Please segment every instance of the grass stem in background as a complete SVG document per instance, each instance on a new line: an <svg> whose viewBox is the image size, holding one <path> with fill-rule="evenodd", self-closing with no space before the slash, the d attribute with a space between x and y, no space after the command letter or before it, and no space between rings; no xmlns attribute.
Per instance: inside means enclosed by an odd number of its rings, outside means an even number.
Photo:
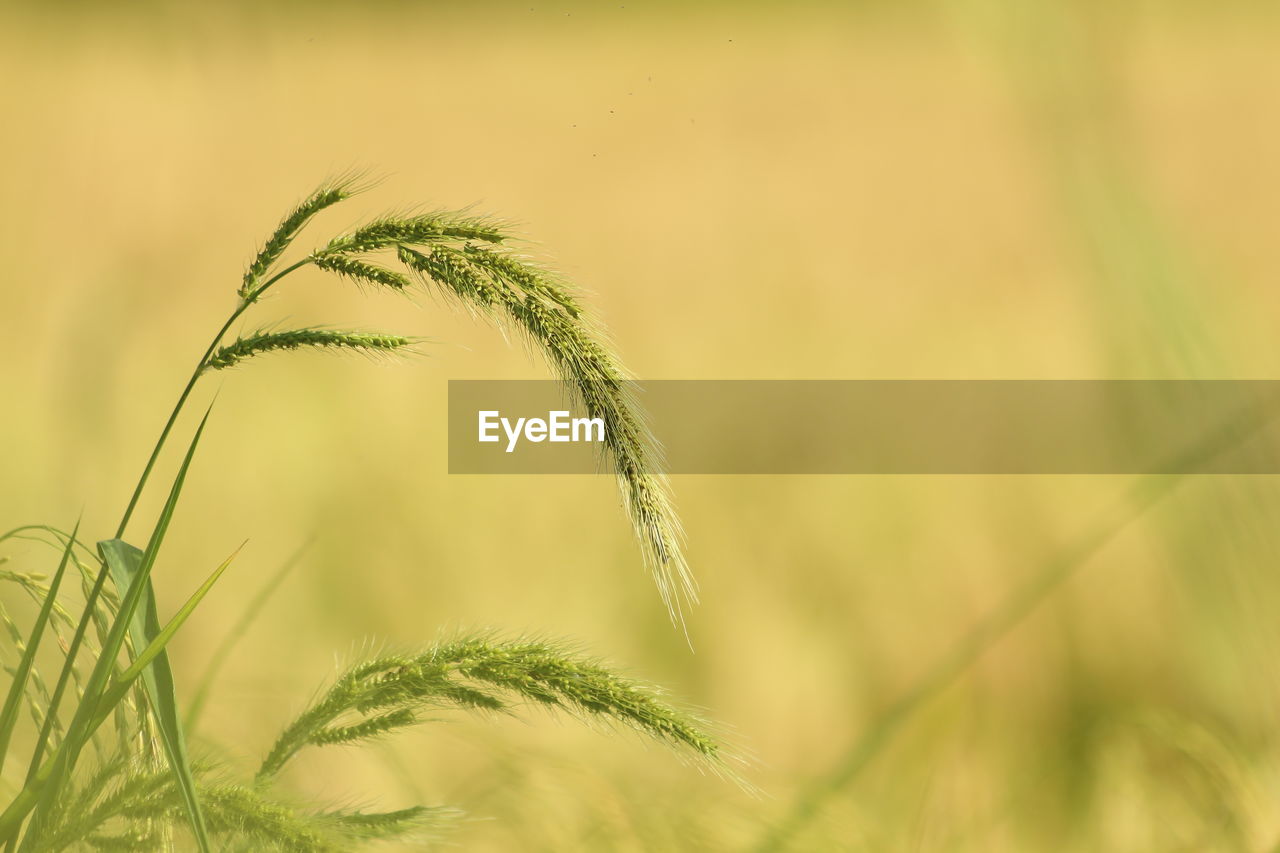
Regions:
<svg viewBox="0 0 1280 853"><path fill-rule="evenodd" d="M898 732L923 706L954 684L980 658L1046 601L1052 594L1127 527L1150 510L1208 461L1248 440L1280 414L1280 400L1273 399L1246 418L1226 424L1162 465L1162 472L1137 479L1119 500L1068 548L1048 561L1027 583L960 640L912 689L891 704L852 745L827 775L801 794L780 821L769 828L756 848L757 853L774 853L787 849L794 839L820 812L827 802L850 786Z"/></svg>

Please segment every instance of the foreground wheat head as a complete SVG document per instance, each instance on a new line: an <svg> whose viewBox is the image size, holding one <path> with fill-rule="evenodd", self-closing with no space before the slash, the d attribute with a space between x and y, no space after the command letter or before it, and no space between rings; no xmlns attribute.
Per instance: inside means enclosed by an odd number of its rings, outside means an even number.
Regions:
<svg viewBox="0 0 1280 853"><path fill-rule="evenodd" d="M243 316L291 273L308 265L366 287L406 293L419 288L437 291L523 335L552 365L588 414L605 422L605 447L619 482L627 509L668 611L679 622L682 604L696 599L665 481L656 471L654 444L629 393L624 371L564 280L524 258L503 222L459 212L384 216L338 236L290 262L283 259L313 217L359 191L356 181L344 178L319 187L286 216L249 265L240 284L238 302L198 362L155 443L113 537L86 545L78 531L37 524L0 534L0 542L31 537L58 549L62 558L51 576L0 569L0 583L19 588L39 606L34 624L25 632L0 605L0 619L9 641L0 654L13 677L0 716L1 843L6 853L37 853L69 849L132 850L178 849L188 838L204 853L218 844L228 850L343 851L381 839L430 837L451 819L453 809L421 806L381 812L298 803L282 788L281 773L303 750L365 743L429 721L426 712L510 713L527 704L634 730L718 771L727 770L722 748L700 720L672 706L655 689L619 675L557 642L486 635L457 636L415 653L374 657L352 665L287 725L250 780L235 781L235 769L190 757L186 739L212 676L207 674L188 717L181 716L166 646L236 556L225 560L166 623L159 620L151 577L209 415L196 428L144 548L126 542L127 529L170 434L200 378L276 351L318 349L383 356L411 349L415 339L380 331L259 327L226 340ZM18 716L25 710L31 721L31 748L24 767L16 763ZM41 642L52 633L61 665L54 679L41 673ZM60 599L74 585L84 603L78 617Z"/></svg>
<svg viewBox="0 0 1280 853"><path fill-rule="evenodd" d="M383 811L302 802L290 796L277 778L303 750L334 746L357 747L434 720L449 709L492 714L513 714L523 705L533 705L632 730L671 747L714 773L726 771L720 748L702 721L669 705L656 688L618 675L560 643L485 634L446 639L417 654L379 656L347 668L284 729L250 781L234 781L232 769L207 761L193 764L193 775L210 837L231 850L276 850L297 853L342 853L383 839L426 844L442 839L464 813L453 807L420 805ZM38 840L29 847L37 852L80 849L149 851L170 848L187 822L182 795L169 768L140 756L129 736L101 747L93 770L69 786L43 820Z"/></svg>

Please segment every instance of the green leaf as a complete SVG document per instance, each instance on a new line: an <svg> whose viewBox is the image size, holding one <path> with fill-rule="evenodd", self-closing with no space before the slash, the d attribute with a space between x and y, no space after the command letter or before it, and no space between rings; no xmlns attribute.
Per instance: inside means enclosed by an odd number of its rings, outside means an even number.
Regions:
<svg viewBox="0 0 1280 853"><path fill-rule="evenodd" d="M98 542L99 550L110 569L117 590L131 590L135 584L143 584L140 598L129 624L129 632L135 650L144 650L119 680L131 682L141 672L145 691L157 722L162 744L181 793L194 831L199 840L205 832L176 698L173 674L164 647L191 610L186 608L179 613L180 621L161 631L156 608L153 586L149 577L140 575L144 554L141 550L119 539ZM198 596L203 595L229 563L228 559Z"/></svg>
<svg viewBox="0 0 1280 853"><path fill-rule="evenodd" d="M153 606L146 627L148 644L129 667L119 677L118 682L125 687L141 674L145 677L150 670L168 669L167 656L164 650L168 643L212 588L239 553L238 550L221 563L162 629L154 632L154 626L158 623ZM110 540L132 551L131 556L141 557L141 552L117 540Z"/></svg>
<svg viewBox="0 0 1280 853"><path fill-rule="evenodd" d="M121 596L119 608L96 664L91 673L63 742L33 776L0 816L0 841L6 842L17 836L27 815L35 808L34 824L23 842L23 849L29 849L37 839L42 818L51 810L68 783L81 751L102 718L98 713L134 614L137 610L160 548L169 527L191 463L209 417L207 411L190 444L137 569L137 580ZM188 815L202 853L209 853L209 843L198 807Z"/></svg>
<svg viewBox="0 0 1280 853"><path fill-rule="evenodd" d="M65 547L57 570L51 582L50 587L26 643L26 647L15 673L3 708L0 712L0 769L2 771L10 741L37 652L44 634L62 580L69 561L79 526L79 521Z"/></svg>

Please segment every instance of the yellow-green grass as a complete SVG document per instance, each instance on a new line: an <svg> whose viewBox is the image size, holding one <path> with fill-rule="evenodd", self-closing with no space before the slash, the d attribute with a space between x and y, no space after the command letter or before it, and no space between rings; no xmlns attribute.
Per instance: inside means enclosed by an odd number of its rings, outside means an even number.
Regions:
<svg viewBox="0 0 1280 853"><path fill-rule="evenodd" d="M345 226L405 197L502 212L553 250L558 267L590 290L634 374L652 378L1273 377L1277 365L1274 224L1280 122L1270 115L1280 71L1272 13L1243 4L1095 18L1041 84L1030 87L1039 40L991 4L965 2L849 13L830 8L676 11L513 6L485 14L401 8L363 22L334 11L275 17L223 10L186 18L13 15L0 54L8 107L24 129L0 139L11 172L0 206L5 255L0 382L7 397L0 516L18 522L85 516L86 527L111 527L158 425L267 224L316 177L358 163L395 176L377 198L353 201ZM258 756L342 655L379 638L398 648L430 641L443 629L497 626L571 636L709 710L757 755L761 802L635 746L562 727L454 724L398 740L381 755L317 755L294 782L317 793L358 788L388 807L419 801L458 803L480 818L456 835L469 849L569 849L750 846L987 613L1091 524L1127 486L1120 478L678 478L674 484L704 602L687 612L693 655L647 584L611 483L602 478L457 478L444 473L444 380L543 376L540 365L441 303L367 300L319 272L299 273L298 286L272 306L301 326L334 321L430 338L423 361L377 367L331 359L265 360L221 389L219 421L184 499L168 549L160 609L170 614L211 565L249 536L249 547L171 647L176 669L199 672L254 590L313 532L321 536L228 661L195 740ZM825 806L797 849L1101 850L1177 848L1265 849L1276 841L1274 712L1276 499L1266 482L1194 481L1123 531L1042 609L904 727L860 777ZM1063 162L1064 123L1085 162ZM1102 78L1074 91L1086 67Z"/></svg>

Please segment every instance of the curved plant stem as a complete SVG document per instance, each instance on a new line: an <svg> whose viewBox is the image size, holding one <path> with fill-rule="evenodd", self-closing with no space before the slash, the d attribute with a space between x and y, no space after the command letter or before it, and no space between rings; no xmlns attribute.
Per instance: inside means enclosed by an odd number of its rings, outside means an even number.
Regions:
<svg viewBox="0 0 1280 853"><path fill-rule="evenodd" d="M233 325L266 291L290 273L313 261L309 256L280 271L242 300L218 331L202 356L187 382L165 424L148 459L119 524L114 538L122 539L125 531L156 462L175 424L209 360ZM109 570L104 559L85 601L84 607L64 660L29 767L24 790L5 812L0 825L15 814L15 806L19 806L18 814L26 815L19 804L41 771L46 746L81 645L92 618ZM17 835L10 837L9 849Z"/></svg>
<svg viewBox="0 0 1280 853"><path fill-rule="evenodd" d="M308 257L286 268L274 276L241 302L217 333L201 358L183 390L156 442L119 524L114 538L123 539L129 521L157 460L186 402L204 370L208 361L232 326L249 307L279 280L302 266L313 261Z"/></svg>
<svg viewBox="0 0 1280 853"><path fill-rule="evenodd" d="M755 849L756 853L777 853L790 848L796 836L819 814L826 803L849 786L887 745L892 738L923 706L950 687L997 642L1005 637L1054 592L1123 531L1181 483L1185 476L1176 474L1140 481L1134 489L1071 547L1051 561L1035 576L960 640L917 684L893 702L850 747L828 775L814 783L793 805L783 819L771 827Z"/></svg>
<svg viewBox="0 0 1280 853"><path fill-rule="evenodd" d="M46 714L27 773L25 784L30 784L37 774L56 719L56 713L68 683L73 667L64 663L54 690L49 702L49 710ZM65 655L66 661L75 661L86 631L89 620L83 614ZM100 593L106 577L106 572L100 571L88 597L95 601ZM91 610L86 608L85 614L91 614Z"/></svg>
<svg viewBox="0 0 1280 853"><path fill-rule="evenodd" d="M315 540L313 536L302 544L281 566L244 608L235 624L226 633L223 640L214 652L189 705L184 725L188 731L195 729L208 696L210 688L231 652L270 598Z"/></svg>
<svg viewBox="0 0 1280 853"><path fill-rule="evenodd" d="M1278 416L1280 400L1273 396L1245 417L1228 422L1178 454L1158 470L1134 481L1119 501L1067 549L1046 563L1032 578L958 642L914 687L898 699L850 746L833 769L799 797L780 821L769 827L755 849L756 853L777 853L790 848L797 835L819 814L827 802L851 785L894 736L926 704L955 683L980 658L1021 623L1125 529L1172 493L1177 487L1219 455L1246 442Z"/></svg>

